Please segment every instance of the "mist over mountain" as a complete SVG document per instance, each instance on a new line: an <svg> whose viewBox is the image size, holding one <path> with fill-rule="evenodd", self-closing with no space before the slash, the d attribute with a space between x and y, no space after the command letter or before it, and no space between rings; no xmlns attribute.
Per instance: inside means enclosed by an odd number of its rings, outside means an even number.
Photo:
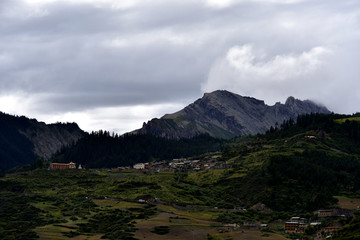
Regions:
<svg viewBox="0 0 360 240"><path fill-rule="evenodd" d="M37 158L39 157L47 161L52 155L63 147L75 142L86 135L86 133L80 129L76 123L66 123L46 124L43 122L39 122L35 119L30 119L23 116L19 117L3 113L0 113L0 169L9 169L19 165L30 164Z"/></svg>
<svg viewBox="0 0 360 240"><path fill-rule="evenodd" d="M291 118L295 120L298 115L310 113L330 113L330 111L325 107L308 100L303 101L290 97L286 100L285 104L277 103L272 106L265 105L264 101L249 97L245 97L223 90L219 90L209 93L205 93L203 97L179 111L172 114L167 114L159 119L155 118L147 123L144 123L142 128L134 131L135 134L150 134L172 139L189 138L201 134L208 134L211 136L219 138L230 138L236 136L263 133L273 126Z"/></svg>

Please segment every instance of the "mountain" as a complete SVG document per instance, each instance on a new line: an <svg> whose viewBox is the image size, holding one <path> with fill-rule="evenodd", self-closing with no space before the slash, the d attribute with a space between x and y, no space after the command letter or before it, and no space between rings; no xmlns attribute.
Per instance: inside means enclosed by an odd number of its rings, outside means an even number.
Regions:
<svg viewBox="0 0 360 240"><path fill-rule="evenodd" d="M168 213L170 207L177 210L169 218L157 224L165 223L168 228L163 239L191 239L191 230L178 225L194 226L194 231L199 239L215 239L208 232L219 232L230 224L238 224L241 228L249 226L248 223L266 223L270 227L267 231L271 235L264 235L264 231L259 229L253 239L314 239L316 232L323 234L324 227L332 227L346 224L343 229L335 233L331 239L360 239L360 211L356 210L354 219L350 220L353 210L357 208L360 196L360 113L352 115L324 114L299 115L296 122L288 120L279 127L261 135L235 138L224 142L226 147L222 153L206 154L194 161L199 164L224 163L230 168L222 169L212 168L205 170L196 170L194 166L179 164L176 171L158 171L153 169L113 172L107 170L87 171L55 171L39 170L7 175L0 180L0 225L4 230L0 231L0 239L39 239L52 239L53 235L61 239L77 236L84 239L90 235L103 235L109 239L134 239L131 235L137 228L141 234L135 236L152 236L156 239L160 231L150 226L159 218L159 214ZM99 131L81 139L72 147L74 151L62 153L79 161L83 155L85 161L96 160L103 161L103 165L110 163L118 153L129 152L130 148L138 146L132 153L166 152L174 142L189 143L183 146L186 151L188 147L197 147L202 140L199 136L196 142L188 142L190 139L168 140L152 136L129 135L121 136L112 136L107 132ZM307 223L318 222L322 225L306 227L305 234L284 233L284 222L293 216L305 218ZM341 217L317 217L315 210L331 210ZM234 239L243 239L244 234L239 231L231 232ZM197 233L199 220L203 225L201 233ZM60 228L71 227L65 232L58 227L61 221ZM136 204L141 199L150 203ZM140 223L134 226L133 222L140 219ZM66 222L70 215L74 220ZM113 199L105 202L101 200L107 198ZM156 144L156 140L162 141L161 145ZM99 202L106 203L99 208ZM139 160L149 160L140 156Z"/></svg>
<svg viewBox="0 0 360 240"><path fill-rule="evenodd" d="M30 119L23 116L19 117L3 113L0 112L0 169L9 169L19 165L28 164L33 163L36 158L49 159L52 155L63 147L73 143L87 134L80 129L76 123L67 123L45 124L34 119Z"/></svg>
<svg viewBox="0 0 360 240"><path fill-rule="evenodd" d="M270 127L289 119L295 119L298 115L310 113L331 113L326 107L320 106L311 101L307 100L303 101L290 97L286 100L285 104L277 103L272 106L268 106L263 101L249 97L245 97L223 90L219 90L211 93L205 93L203 97L181 110L172 114L167 114L159 119L155 118L147 123L144 123L142 128L134 131L135 134L150 134L172 139L189 138L201 134L208 134L211 136L219 138L231 138L235 136L262 133L266 132Z"/></svg>

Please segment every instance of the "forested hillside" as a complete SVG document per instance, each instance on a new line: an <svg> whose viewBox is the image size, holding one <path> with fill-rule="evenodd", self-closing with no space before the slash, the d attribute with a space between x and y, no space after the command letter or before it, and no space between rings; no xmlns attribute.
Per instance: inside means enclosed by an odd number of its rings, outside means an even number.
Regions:
<svg viewBox="0 0 360 240"><path fill-rule="evenodd" d="M224 142L205 135L190 139L172 140L146 135L111 136L108 132L94 132L70 148L63 148L52 161L68 162L72 161L90 168L99 168L131 165L138 162L146 162L183 157L190 157L206 152L215 151L224 148L220 161L226 161L233 168L216 175L210 182L194 181L187 177L191 173L186 171L182 173L179 183L200 185L203 189L211 188L219 193L216 198L225 205L240 204L251 206L258 203L262 203L272 209L280 211L310 211L328 206L332 206L337 203L333 196L338 195L360 196L360 125L356 120L355 116L315 114L298 116L297 122L291 119L284 122L276 128L271 128L265 135L259 135L246 143L241 143L236 139ZM229 204L222 198L237 199L237 201Z"/></svg>
<svg viewBox="0 0 360 240"><path fill-rule="evenodd" d="M37 233L43 240L52 234L60 238L78 236L81 240L88 236L112 236L108 239L117 239L116 236L137 236L143 231L148 235L154 232L155 228L148 229L147 224L157 222L159 212L166 216L161 226L168 226L169 234L185 234L184 230L176 232L179 222L188 227L191 218L180 215L168 215L181 209L188 214L201 214L201 222L206 215L207 221L204 236L208 233L215 234L219 224L235 223L244 228L248 222L268 223L272 230L291 239L303 237L303 235L286 235L283 228L285 222L292 216L306 217L308 221L321 221L321 228L329 226L333 223L346 226L335 235L335 239L357 239L359 221L358 212L353 220L345 217L320 219L314 214L314 210L340 208L339 198L360 203L360 127L358 116L311 114L298 117L297 122L291 119L270 130L265 134L245 138L237 138L225 142L206 136L199 136L192 139L168 140L147 135L112 136L107 132L100 131L92 133L71 147L62 149L53 161L74 161L90 168L113 167L141 162L190 156L223 148L222 153L216 153L216 161L225 162L232 168L196 170L182 168L172 171L135 170L120 172L81 170L38 170L25 173L10 174L0 180L1 187L0 198L0 225L4 230L2 237L15 236L20 239L26 235L35 240ZM314 237L316 230L310 227L304 232L306 238ZM134 226L132 219L143 219L141 224ZM151 202L151 205L140 205L139 200ZM157 220L147 222L147 217L152 217ZM141 206L135 209L128 204L134 204ZM104 227L97 227L99 222L104 222ZM241 235L243 231L238 231L233 233ZM114 226L112 219L118 219ZM123 210L113 212L117 208ZM199 229L197 225L191 229Z"/></svg>
<svg viewBox="0 0 360 240"><path fill-rule="evenodd" d="M77 141L80 138L87 134L81 130L76 123L66 123L46 124L42 122L22 116L14 116L0 112L0 169L7 170L14 167L33 163L35 159L40 158L47 160L57 151L62 147Z"/></svg>
<svg viewBox="0 0 360 240"><path fill-rule="evenodd" d="M174 158L189 157L213 151L220 151L223 140L216 139L207 135L201 135L190 139L170 140L149 135L123 135L125 136L112 135L106 131L93 132L88 136L80 140L74 146L63 148L53 159L53 161L62 162L68 162L72 161L88 168L107 168L132 165L141 162L148 162L160 160L170 160Z"/></svg>
<svg viewBox="0 0 360 240"><path fill-rule="evenodd" d="M349 120L339 121L347 116L335 115L311 114L298 117L296 124L293 120L286 121L277 129L273 128L264 135L260 136L250 143L241 145L235 148L226 150L222 156L232 162L234 167L234 173L231 177L219 182L224 188L233 193L246 204L250 205L260 202L273 209L284 211L310 211L337 203L333 196L338 194L354 196L360 195L360 162L359 158L360 148L360 123Z"/></svg>
<svg viewBox="0 0 360 240"><path fill-rule="evenodd" d="M30 163L36 159L36 157L33 151L34 146L32 142L24 135L19 131L23 131L31 125L27 118L23 117L14 117L6 114L0 113L0 168L4 169L8 169L13 167L19 165Z"/></svg>

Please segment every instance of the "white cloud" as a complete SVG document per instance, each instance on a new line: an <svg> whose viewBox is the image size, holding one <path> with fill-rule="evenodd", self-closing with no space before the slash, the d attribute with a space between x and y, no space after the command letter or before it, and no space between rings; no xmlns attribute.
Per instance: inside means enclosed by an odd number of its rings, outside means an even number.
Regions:
<svg viewBox="0 0 360 240"><path fill-rule="evenodd" d="M140 127L143 121L177 110L202 95L201 84L205 92L223 88L244 95L249 95L266 100L269 104L283 99L290 95L303 99L310 98L323 103L334 111L351 112L359 111L360 96L358 92L360 72L358 65L360 58L360 5L358 1L350 0L337 1L333 0L170 0L0 0L0 94L7 94L1 97L0 110L41 119L46 122L57 121L79 121L82 128L96 130L103 127L109 130L123 126ZM145 112L152 112L150 106L160 106L170 102L182 102L177 109L167 107L151 116ZM131 112L128 106L145 116L142 120ZM144 113L134 106L149 106ZM242 45L250 42L254 45Z"/></svg>
<svg viewBox="0 0 360 240"><path fill-rule="evenodd" d="M39 121L43 121L47 123L64 122L77 122L80 128L88 132L95 131L100 129L121 134L140 128L141 128L143 123L153 118L158 117L170 112L174 112L184 107L184 105L177 103L170 103L146 105L123 106L119 107L101 107L84 110L56 113L47 113L36 107L42 101L46 99L46 96L42 95L30 95L20 92L0 96L0 108L2 112L20 116L24 115L31 118L35 118Z"/></svg>
<svg viewBox="0 0 360 240"><path fill-rule="evenodd" d="M135 6L138 4L139 0L120 0L122 1L114 0L24 0L27 4L32 5L43 5L62 2L62 3L81 4L90 4L96 7L109 7L115 9L127 9Z"/></svg>
<svg viewBox="0 0 360 240"><path fill-rule="evenodd" d="M171 30L167 29L161 29L163 30L150 31L145 33L126 35L121 36L113 38L109 40L104 40L101 45L105 47L116 48L123 48L145 46L163 44L168 44L183 47L181 46L192 45L190 46L201 45L204 41L206 36L194 33L193 37L191 39L188 35L188 33L175 32Z"/></svg>
<svg viewBox="0 0 360 240"><path fill-rule="evenodd" d="M317 70L322 61L331 51L323 47L313 47L310 51L301 53L300 55L291 54L283 55L277 55L268 61L264 60L266 56L262 54L257 54L254 50L252 45L245 45L241 46L236 46L231 48L226 55L226 60L231 67L235 68L238 73L244 76L244 78L251 79L270 79L267 81L285 81L293 79L295 77L303 76L316 70Z"/></svg>
<svg viewBox="0 0 360 240"><path fill-rule="evenodd" d="M220 8L228 7L236 1L233 0L206 0L206 4L211 7Z"/></svg>
<svg viewBox="0 0 360 240"><path fill-rule="evenodd" d="M54 122L58 121L65 122L77 122L81 129L89 132L95 130L99 130L101 129L122 134L142 127L143 123L153 118L161 116L169 112L173 112L184 106L177 104L169 104L139 105L124 107L104 107L83 111L73 112L69 112L47 116L42 113L38 115L38 119L47 119L47 122Z"/></svg>
<svg viewBox="0 0 360 240"><path fill-rule="evenodd" d="M274 4L293 4L306 1L307 0L205 0L205 2L208 6L216 8L226 8L231 6L235 4L250 3L255 3Z"/></svg>
<svg viewBox="0 0 360 240"><path fill-rule="evenodd" d="M0 110L3 112L12 114L17 115L25 115L31 112L29 109L31 107L32 103L31 99L25 94L20 92L16 92L18 93L8 94L0 96Z"/></svg>
<svg viewBox="0 0 360 240"><path fill-rule="evenodd" d="M318 72L323 70L326 64L326 59L333 54L332 50L325 47L316 47L298 54L293 53L278 55L271 57L267 57L263 50L255 50L254 46L248 44L241 46L235 46L229 49L226 56L216 62L210 71L207 82L203 86L203 91L210 91L218 89L228 89L242 94L255 96L259 95L266 98L271 103L278 101L279 96L284 97L294 93L296 97L300 93L298 87L300 83L305 85L310 84L315 85L311 82ZM308 91L304 86L301 91Z"/></svg>

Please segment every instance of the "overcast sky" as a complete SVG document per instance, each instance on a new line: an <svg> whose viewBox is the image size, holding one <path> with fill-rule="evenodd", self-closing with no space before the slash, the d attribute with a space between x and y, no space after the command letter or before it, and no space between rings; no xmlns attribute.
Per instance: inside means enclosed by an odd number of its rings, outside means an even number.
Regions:
<svg viewBox="0 0 360 240"><path fill-rule="evenodd" d="M340 113L353 113L360 110L360 1L355 0L111 0L0 0L0 111L26 116L47 122L77 122L81 128L87 131L103 129L122 133L140 128L145 121L179 110L202 96L204 92L225 89L241 95L250 96L263 100L270 105L278 101L284 102L289 95L303 100L308 99L324 104L332 111Z"/></svg>

